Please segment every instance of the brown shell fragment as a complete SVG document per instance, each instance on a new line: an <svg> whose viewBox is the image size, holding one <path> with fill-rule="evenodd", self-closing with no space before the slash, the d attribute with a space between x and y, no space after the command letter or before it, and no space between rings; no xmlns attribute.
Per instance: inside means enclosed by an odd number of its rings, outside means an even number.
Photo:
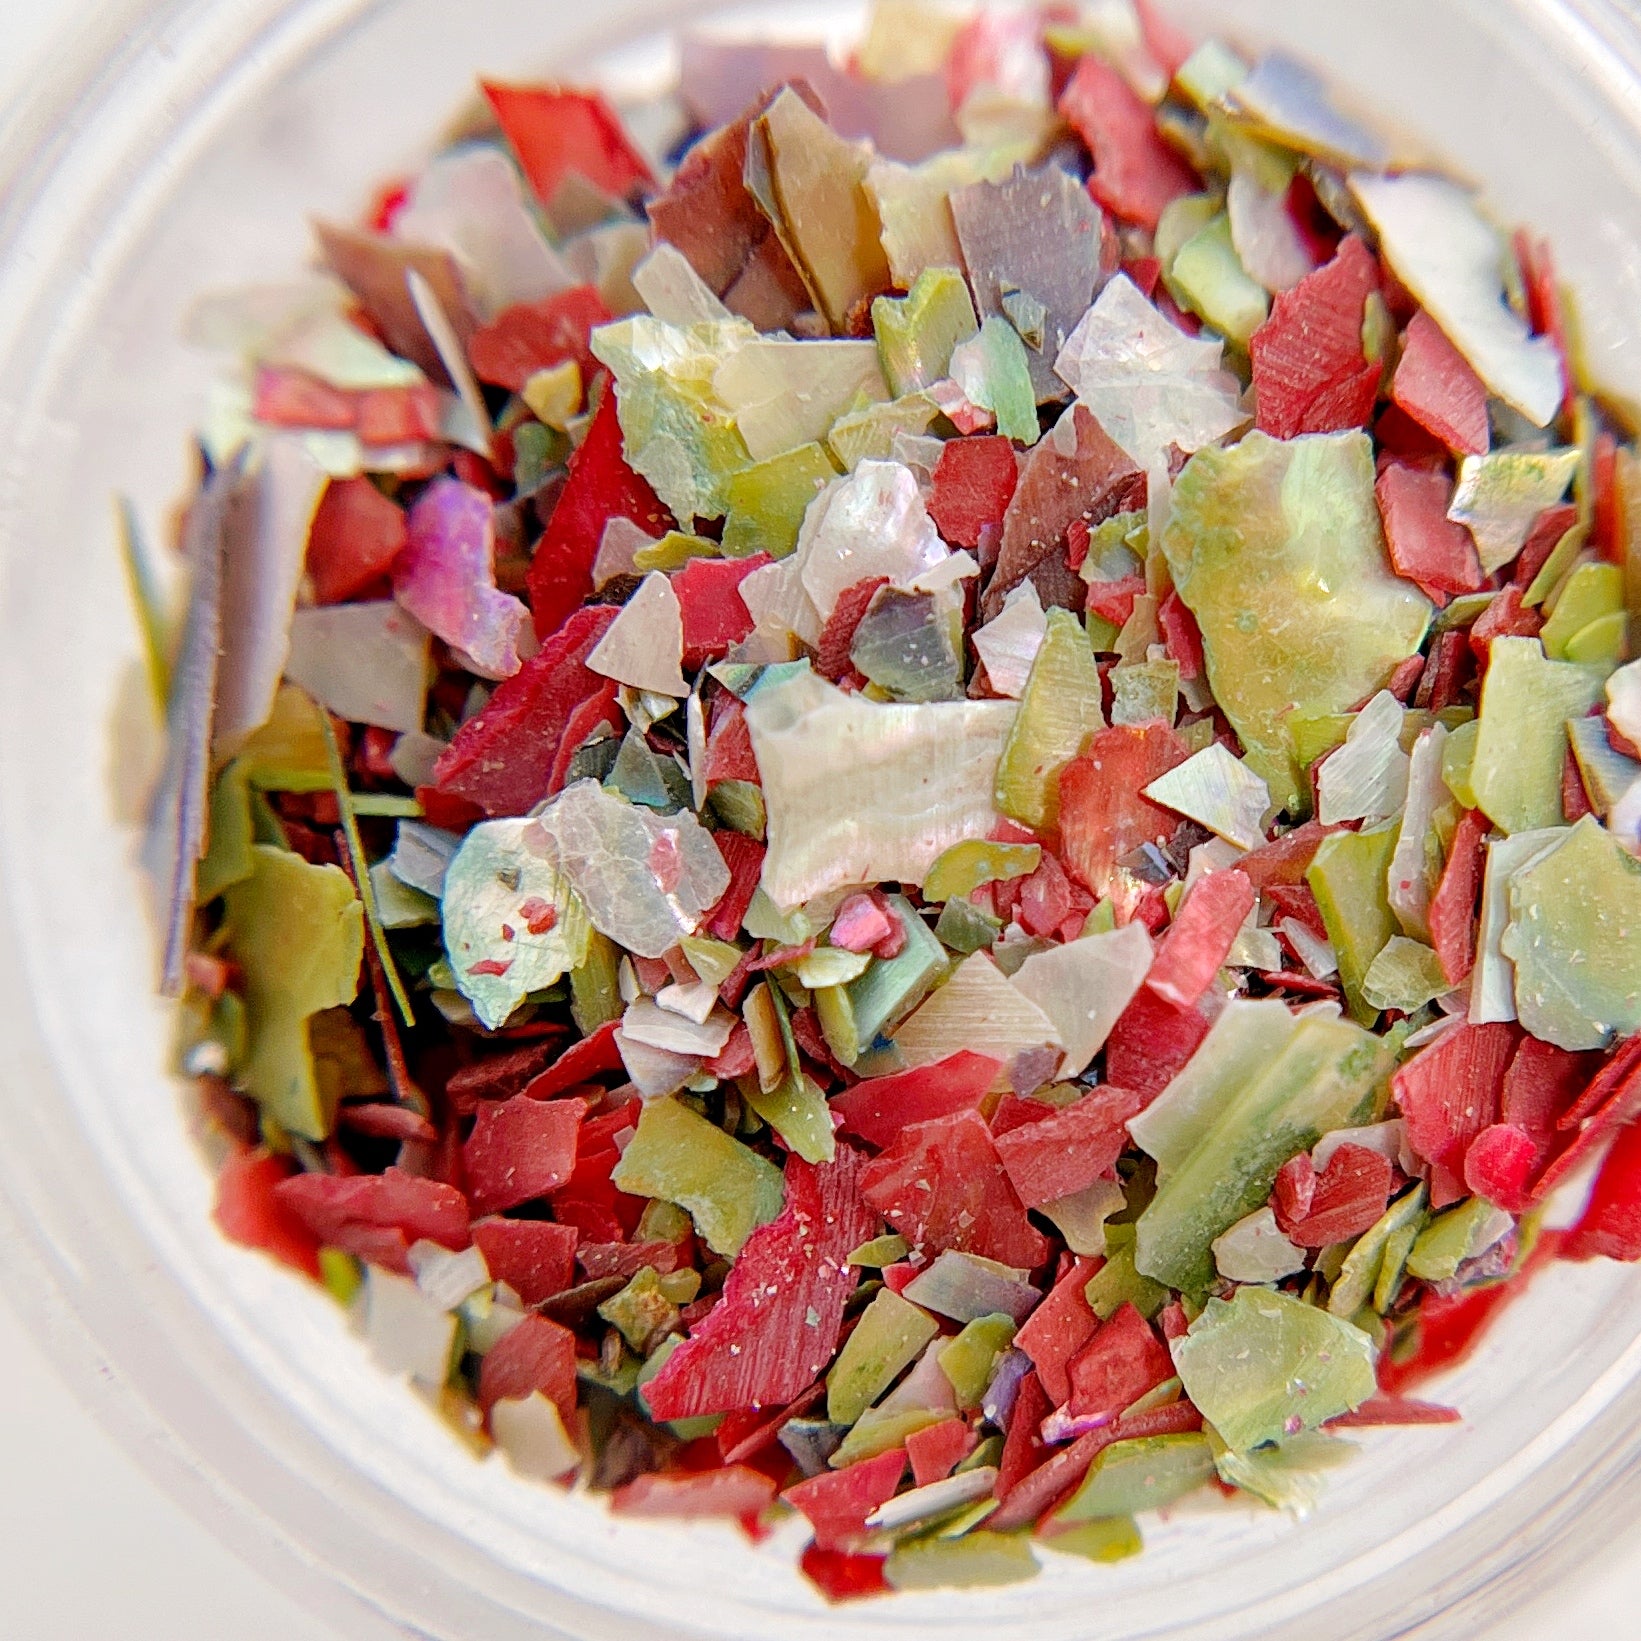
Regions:
<svg viewBox="0 0 1641 1641"><path fill-rule="evenodd" d="M413 270L426 280L451 322L465 350L478 324L453 255L442 249L400 241L390 237L316 221L315 230L326 265L350 290L392 351L414 362L435 382L449 386L449 376L411 296L406 276Z"/></svg>
<svg viewBox="0 0 1641 1641"><path fill-rule="evenodd" d="M1117 513L1146 506L1147 477L1104 431L1094 414L1078 403L1029 454L1018 487L1006 514L997 564L981 605L987 621L1000 614L1006 594L1029 576L1040 588L1059 589L1065 578L1050 575L1041 581L1035 571L1050 556L1064 558L1067 533L1077 519L1094 526Z"/></svg>
<svg viewBox="0 0 1641 1641"><path fill-rule="evenodd" d="M1077 179L1055 165L1029 172L1020 167L1003 183L978 182L952 192L951 207L980 317L1009 317L1004 300L1018 291L1042 307L1045 315L1041 337L1026 341L1027 356L1038 403L1063 402L1070 390L1053 368L1061 349L1094 300L1099 288L1104 223L1101 210Z"/></svg>
<svg viewBox="0 0 1641 1641"><path fill-rule="evenodd" d="M764 331L789 329L798 315L811 306L803 278L744 182L751 129L780 91L759 99L741 116L699 142L683 162L666 192L649 202L649 217L657 238L675 246L729 309ZM784 88L818 110L818 100L805 84L798 82Z"/></svg>

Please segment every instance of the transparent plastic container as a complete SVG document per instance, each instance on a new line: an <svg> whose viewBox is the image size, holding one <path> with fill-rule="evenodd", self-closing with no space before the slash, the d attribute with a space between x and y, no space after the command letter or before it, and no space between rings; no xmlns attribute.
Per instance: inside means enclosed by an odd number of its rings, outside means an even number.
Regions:
<svg viewBox="0 0 1641 1641"><path fill-rule="evenodd" d="M151 938L133 857L128 793L153 751L153 730L119 701L138 653L111 522L111 496L127 492L153 526L183 489L208 368L178 345L180 316L198 291L295 274L307 256L307 217L356 212L375 182L415 163L480 73L601 73L631 90L668 72L662 29L703 9L656 0L379 0L103 0L0 141L0 1209L3 1277L85 1398L157 1478L255 1564L351 1636L658 1638L1171 1638L1465 1636L1610 1544L1641 1502L1641 1270L1599 1264L1550 1270L1438 1393L1466 1411L1462 1426L1364 1434L1359 1461L1334 1475L1324 1504L1305 1525L1234 1509L1184 1514L1149 1532L1145 1556L1111 1568L1055 1560L1039 1583L996 1592L921 1595L829 1611L791 1569L795 1532L754 1553L733 1529L617 1523L589 1500L518 1482L497 1461L477 1462L411 1393L381 1376L326 1296L219 1238L208 1220L210 1186L180 1088L164 1074L168 1015L152 994ZM1589 359L1608 386L1641 401L1641 39L1629 10L1601 0L1179 0L1180 20L1254 43L1284 38L1486 185L1498 211L1550 236L1575 287ZM848 7L744 9L741 20L848 27Z"/></svg>

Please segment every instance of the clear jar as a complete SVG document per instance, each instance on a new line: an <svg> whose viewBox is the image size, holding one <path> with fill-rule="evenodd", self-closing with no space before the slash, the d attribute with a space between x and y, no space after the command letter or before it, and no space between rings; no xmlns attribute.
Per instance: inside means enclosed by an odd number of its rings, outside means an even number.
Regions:
<svg viewBox="0 0 1641 1641"><path fill-rule="evenodd" d="M656 30L705 9L666 1L198 0L102 5L0 142L0 1023L0 1177L5 1279L84 1396L161 1481L257 1565L351 1636L754 1638L1231 1638L1465 1636L1604 1547L1641 1501L1641 1271L1602 1264L1550 1270L1495 1329L1475 1359L1432 1391L1466 1412L1463 1426L1362 1434L1362 1451L1304 1526L1238 1509L1182 1513L1151 1531L1145 1556L1111 1568L1055 1559L1040 1582L1004 1591L921 1595L829 1611L790 1568L797 1530L754 1553L732 1528L618 1523L589 1501L516 1481L496 1460L480 1463L406 1389L383 1380L326 1296L219 1238L209 1220L210 1183L166 1063L168 1013L152 994L151 944L126 792L154 749L154 727L127 705L138 649L112 530L111 496L128 493L153 528L188 482L188 433L202 413L208 366L178 344L180 316L196 292L297 274L309 216L355 214L376 182L415 164L477 74L604 72L631 90L666 75L670 57ZM1603 0L1179 0L1180 20L1252 43L1287 40L1482 182L1502 215L1549 235L1574 286L1589 360L1606 385L1641 402L1641 36L1628 8ZM847 25L847 6L743 8L740 18Z"/></svg>

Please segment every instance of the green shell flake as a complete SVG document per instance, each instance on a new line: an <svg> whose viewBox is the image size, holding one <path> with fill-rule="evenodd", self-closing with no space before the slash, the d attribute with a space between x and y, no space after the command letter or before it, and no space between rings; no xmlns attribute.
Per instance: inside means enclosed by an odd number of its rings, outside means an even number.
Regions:
<svg viewBox="0 0 1641 1641"><path fill-rule="evenodd" d="M443 900L445 948L459 988L487 1028L498 1029L531 993L543 990L586 961L592 929L583 904L539 847L531 848L529 839L541 837L539 824L528 818L484 822L471 830L447 869Z"/></svg>
<svg viewBox="0 0 1641 1641"><path fill-rule="evenodd" d="M1171 517L1162 544L1176 587L1201 627L1210 685L1245 746L1249 763L1270 785L1273 802L1294 812L1304 793L1283 722L1288 713L1344 713L1381 688L1399 663L1420 650L1433 609L1419 589L1391 573L1374 492L1373 443L1363 432L1317 435L1282 442L1255 431L1231 449L1205 449L1188 462L1174 488Z"/></svg>
<svg viewBox="0 0 1641 1641"><path fill-rule="evenodd" d="M1517 1013L1523 1026L1535 1036L1572 1050L1600 1048L1641 1028L1641 866L1608 831L1587 815L1549 852L1513 875L1509 887L1510 920L1501 939L1501 949L1514 962Z"/></svg>
<svg viewBox="0 0 1641 1641"><path fill-rule="evenodd" d="M662 1098L646 1103L635 1132L611 1178L616 1186L629 1194L673 1202L689 1212L701 1237L714 1252L733 1258L754 1228L777 1217L784 1203L782 1171L675 1098Z"/></svg>
<svg viewBox="0 0 1641 1641"><path fill-rule="evenodd" d="M1478 805L1501 830L1509 833L1558 825L1562 822L1561 780L1568 748L1566 721L1581 717L1603 697L1603 672L1546 658L1538 638L1500 638L1493 640L1482 690L1473 759L1467 780Z"/></svg>
<svg viewBox="0 0 1641 1641"><path fill-rule="evenodd" d="M1375 1352L1370 1337L1352 1324L1280 1291L1244 1286L1228 1301L1214 1298L1173 1348L1174 1361L1188 1395L1232 1453L1244 1454L1269 1442L1280 1442L1357 1407L1376 1393Z"/></svg>
<svg viewBox="0 0 1641 1641"><path fill-rule="evenodd" d="M296 854L266 845L253 845L251 875L227 889L224 899L230 951L243 972L248 1035L242 1085L283 1128L316 1142L327 1137L335 1117L320 1096L308 1034L308 1018L322 1010L350 1004L356 996L364 943L364 910L347 875L335 866L312 865Z"/></svg>
<svg viewBox="0 0 1641 1641"><path fill-rule="evenodd" d="M1215 1278L1211 1242L1267 1200L1281 1166L1326 1133L1357 1121L1388 1064L1389 1054L1380 1040L1348 1021L1309 1017L1302 1019L1284 1049L1221 1097L1202 1139L1166 1178L1138 1221L1135 1263L1140 1273L1187 1293L1203 1293Z"/></svg>

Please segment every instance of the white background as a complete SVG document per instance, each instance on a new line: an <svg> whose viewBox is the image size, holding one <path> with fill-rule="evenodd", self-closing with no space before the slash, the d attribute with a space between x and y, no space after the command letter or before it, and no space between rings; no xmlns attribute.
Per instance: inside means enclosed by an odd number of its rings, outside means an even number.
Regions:
<svg viewBox="0 0 1641 1641"><path fill-rule="evenodd" d="M137 1464L101 1432L60 1381L53 1366L8 1308L0 1301L0 1641L342 1641L244 1565L152 1484ZM1540 1599L1487 1641L1540 1641L1571 1636L1583 1641L1631 1641L1641 1630L1634 1613L1641 1602L1641 1545L1608 1548L1600 1567L1575 1587ZM54 32L84 0L0 0L0 108L50 46Z"/></svg>

